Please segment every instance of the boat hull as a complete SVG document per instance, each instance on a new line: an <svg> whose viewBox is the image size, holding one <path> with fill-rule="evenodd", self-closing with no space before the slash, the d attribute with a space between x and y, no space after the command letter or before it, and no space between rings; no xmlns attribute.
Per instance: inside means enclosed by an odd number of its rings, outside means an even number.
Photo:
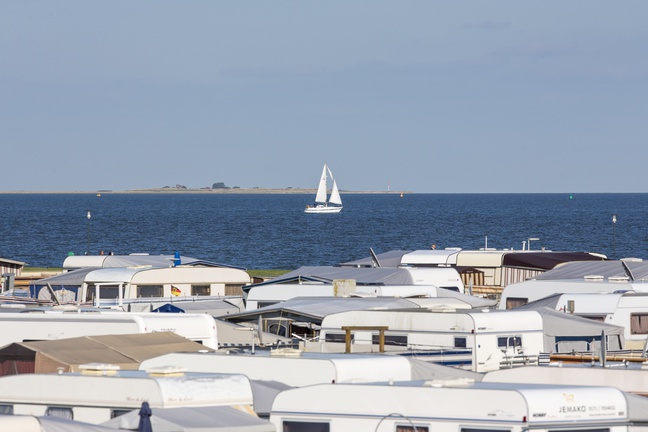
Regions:
<svg viewBox="0 0 648 432"><path fill-rule="evenodd" d="M314 207L308 207L305 209L305 213L338 213L342 210L342 206L316 206Z"/></svg>

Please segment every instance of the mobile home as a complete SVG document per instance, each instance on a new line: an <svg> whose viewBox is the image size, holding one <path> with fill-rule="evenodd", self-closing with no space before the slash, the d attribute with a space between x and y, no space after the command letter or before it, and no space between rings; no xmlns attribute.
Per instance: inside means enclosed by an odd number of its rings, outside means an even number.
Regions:
<svg viewBox="0 0 648 432"><path fill-rule="evenodd" d="M433 376L427 372L432 370L435 376L469 377L474 378L477 374L463 370L433 365L402 356L366 354L356 354L350 355L342 354L288 351L278 349L270 351L262 351L255 354L236 354L224 355L220 353L172 353L149 359L141 363L140 368L144 370L167 365L181 365L189 371L202 372L241 373L253 380L275 381L296 387L327 383L356 383L402 381L427 378Z"/></svg>
<svg viewBox="0 0 648 432"><path fill-rule="evenodd" d="M482 299L431 285L372 285L338 284L338 282L349 282L336 280L333 284L316 282L306 282L295 284L268 283L249 287L245 303L247 312L253 310L299 297L332 297L336 296L379 297L393 297L412 298L417 297L444 298L456 305L464 305L459 308L471 308L471 304L477 307L487 307L497 304L486 299Z"/></svg>
<svg viewBox="0 0 648 432"><path fill-rule="evenodd" d="M176 369L164 368L158 370L142 371L120 371L110 365L90 364L80 373L44 374L25 374L0 377L0 412L4 414L45 416L57 416L97 424L139 408L143 401L147 401L152 409L159 408L202 406L236 406L250 412L253 400L251 385L248 378L239 374L206 374L184 373Z"/></svg>
<svg viewBox="0 0 648 432"><path fill-rule="evenodd" d="M214 349L218 349L216 325L214 318L206 314L133 313L113 311L93 312L86 312L75 311L71 312L41 313L36 312L22 313L0 313L0 326L7 330L0 333L0 346L16 342L61 339L84 336L115 334L130 334L169 331Z"/></svg>
<svg viewBox="0 0 648 432"><path fill-rule="evenodd" d="M441 432L494 431L568 431L581 430L614 432L627 431L630 423L628 402L623 392L613 387L592 387L527 385L521 384L473 383L461 380L453 382L435 381L369 385L363 384L324 384L287 390L277 395L273 404L270 420L279 431L288 432L369 430L378 432L395 431Z"/></svg>
<svg viewBox="0 0 648 432"><path fill-rule="evenodd" d="M556 294L573 294L580 293L584 294L626 292L632 291L637 292L648 292L648 283L644 282L631 282L626 278L619 278L605 279L599 275L592 275L579 279L557 280L534 279L510 285L503 289L499 303L499 309L511 309Z"/></svg>
<svg viewBox="0 0 648 432"><path fill-rule="evenodd" d="M225 267L202 267L184 266L160 268L148 266L137 267L84 268L52 277L35 281L30 287L31 296L44 300L54 300L61 303L66 302L91 303L98 306L121 305L125 302L177 301L202 297L242 296L242 287L250 283L251 279L248 273L242 269Z"/></svg>
<svg viewBox="0 0 648 432"><path fill-rule="evenodd" d="M346 266L305 266L274 279L268 283L277 284L296 284L309 281L332 284L336 280L353 280L356 286L365 285L430 285L445 289L464 293L464 285L456 269L449 267L405 267L401 268L385 267L373 268ZM248 291L250 287L246 287L243 291Z"/></svg>
<svg viewBox="0 0 648 432"><path fill-rule="evenodd" d="M352 352L377 352L380 338L379 328L385 329L383 334L385 349L392 351L399 351L445 365L458 366L478 372L498 369L503 365L535 363L539 354L544 348L543 320L538 312L522 311L518 313L473 311L455 312L381 311L374 310L346 312L328 315L323 319L319 335L319 341L307 343L308 350L331 351L341 351L346 349L346 332L350 332Z"/></svg>

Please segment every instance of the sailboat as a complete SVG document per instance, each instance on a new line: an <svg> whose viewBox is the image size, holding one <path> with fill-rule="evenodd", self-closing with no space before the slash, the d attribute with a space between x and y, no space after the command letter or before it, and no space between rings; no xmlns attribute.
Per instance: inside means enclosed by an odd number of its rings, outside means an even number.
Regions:
<svg viewBox="0 0 648 432"><path fill-rule="evenodd" d="M305 210L306 213L339 213L342 209L342 202L336 182L331 172L326 163L325 162L323 169L318 188L315 200L315 206L307 206ZM327 182L329 176L332 181L332 188L330 196L327 200L327 193L328 189Z"/></svg>

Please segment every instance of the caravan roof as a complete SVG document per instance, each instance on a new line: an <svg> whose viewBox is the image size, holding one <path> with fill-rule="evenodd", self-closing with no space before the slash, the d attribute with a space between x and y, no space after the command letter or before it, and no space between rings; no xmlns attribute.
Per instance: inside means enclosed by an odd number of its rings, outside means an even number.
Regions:
<svg viewBox="0 0 648 432"><path fill-rule="evenodd" d="M183 373L167 376L145 371L127 371L105 372L95 372L52 374L23 374L0 377L0 402L4 403L49 404L117 407L130 408L139 408L143 400L147 400L152 407L165 407L252 404L252 390L248 378L240 374L217 374Z"/></svg>
<svg viewBox="0 0 648 432"><path fill-rule="evenodd" d="M291 353L283 354L281 350L273 351L259 351L255 355L239 354L225 355L221 353L206 354L174 353L147 360L141 364L140 369L159 366L180 364L189 370L199 372L212 372L241 373L253 380L269 380L281 382L293 386L301 386L333 382L338 383L386 382L403 380L465 377L473 379L482 379L480 374L430 363L402 356L359 354L340 354L309 352Z"/></svg>
<svg viewBox="0 0 648 432"><path fill-rule="evenodd" d="M370 297L366 298L356 297L299 297L273 305L242 313L222 317L222 319L233 322L241 322L254 321L261 315L265 318L273 316L280 316L284 317L293 316L301 316L320 321L326 316L330 314L345 311L376 309L406 309L419 308L419 305L407 299L390 297Z"/></svg>
<svg viewBox="0 0 648 432"><path fill-rule="evenodd" d="M66 257L63 264L63 268L69 270L88 267L121 267L138 266L169 267L174 266L174 262L178 259L175 255L151 255L144 253L140 254L120 255L73 255ZM237 268L245 270L244 268L211 262L190 257L180 256L179 259L181 265L185 265L211 267L224 267Z"/></svg>
<svg viewBox="0 0 648 432"><path fill-rule="evenodd" d="M404 254L401 259L400 265L457 265L457 257L461 250L457 248L458 249L432 250L417 250Z"/></svg>

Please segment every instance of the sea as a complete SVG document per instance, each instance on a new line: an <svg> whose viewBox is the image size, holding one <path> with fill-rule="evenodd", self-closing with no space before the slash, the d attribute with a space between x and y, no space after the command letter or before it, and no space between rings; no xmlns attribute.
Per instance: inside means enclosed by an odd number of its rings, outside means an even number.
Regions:
<svg viewBox="0 0 648 432"><path fill-rule="evenodd" d="M648 258L648 194L417 194L343 193L344 209L339 214L305 214L304 207L313 202L313 196L302 194L120 193L84 194L58 194L0 194L1 229L0 238L0 257L24 262L31 267L60 267L69 254L124 254L139 253L181 255L249 269L294 269L304 266L326 266L368 257L371 249L377 254L393 250L442 249L452 247L475 250L480 248L579 251L602 253L611 258Z"/></svg>

